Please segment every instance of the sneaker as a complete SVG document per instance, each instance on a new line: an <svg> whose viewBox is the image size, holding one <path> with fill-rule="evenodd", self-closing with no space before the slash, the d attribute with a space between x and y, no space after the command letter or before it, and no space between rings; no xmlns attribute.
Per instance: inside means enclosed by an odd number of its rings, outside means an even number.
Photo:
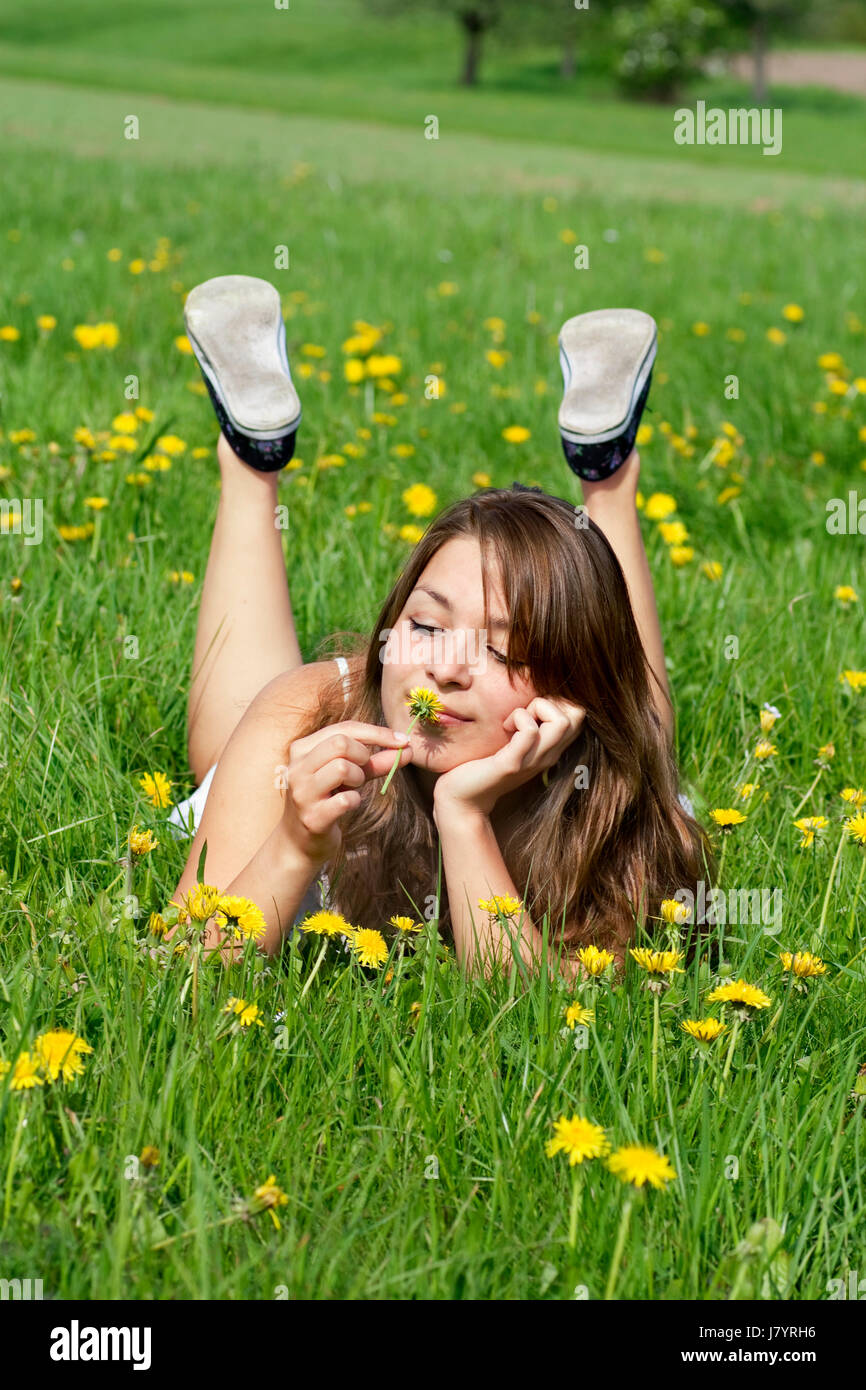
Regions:
<svg viewBox="0 0 866 1390"><path fill-rule="evenodd" d="M290 373L279 293L270 282L244 274L215 277L193 288L183 305L186 331L223 433L232 449L250 466L264 473L280 470L293 456L297 429L301 418L301 406Z"/></svg>
<svg viewBox="0 0 866 1390"><path fill-rule="evenodd" d="M590 482L608 478L622 465L632 451L641 416L648 397L657 349L656 321L645 312L628 308L596 310L573 317L564 323L559 335L560 357L564 383L564 397L557 417L566 459L574 474Z"/></svg>

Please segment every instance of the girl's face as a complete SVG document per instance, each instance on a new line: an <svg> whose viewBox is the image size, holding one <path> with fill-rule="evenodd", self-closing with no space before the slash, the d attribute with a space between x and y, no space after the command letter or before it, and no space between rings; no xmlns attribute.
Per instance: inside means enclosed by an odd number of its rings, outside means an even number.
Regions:
<svg viewBox="0 0 866 1390"><path fill-rule="evenodd" d="M495 622L508 616L500 590L489 574L490 628L483 630L483 597L480 546L473 538L456 537L445 543L430 561L401 612L383 650L382 702L385 724L396 730L406 730L412 717L407 704L410 691L419 685L435 692L444 707L466 721L432 725L418 719L411 731L412 762L419 782L431 799L437 776L459 765L493 755L512 737L503 728L503 722L514 709L527 706L537 693L530 681L516 675L512 684L504 665L506 629ZM427 590L435 590L441 599L434 599Z"/></svg>

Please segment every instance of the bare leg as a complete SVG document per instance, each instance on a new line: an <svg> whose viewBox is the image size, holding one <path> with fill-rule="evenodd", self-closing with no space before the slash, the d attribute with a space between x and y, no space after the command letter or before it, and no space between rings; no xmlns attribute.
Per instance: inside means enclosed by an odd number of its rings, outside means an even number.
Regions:
<svg viewBox="0 0 866 1390"><path fill-rule="evenodd" d="M258 692L278 674L303 664L295 629L280 531L274 523L278 495L277 473L261 473L243 463L220 433L217 451L222 485L200 603L188 703L187 736L189 763L199 783L218 758L243 714Z"/></svg>
<svg viewBox="0 0 866 1390"><path fill-rule="evenodd" d="M635 500L638 485L640 461L637 451L633 450L628 459L611 477L600 482L581 481L586 508L590 518L604 533L619 561L626 579L635 619L652 673L651 683L655 706L671 744L673 737L674 717L667 678L661 632L652 579L644 546Z"/></svg>

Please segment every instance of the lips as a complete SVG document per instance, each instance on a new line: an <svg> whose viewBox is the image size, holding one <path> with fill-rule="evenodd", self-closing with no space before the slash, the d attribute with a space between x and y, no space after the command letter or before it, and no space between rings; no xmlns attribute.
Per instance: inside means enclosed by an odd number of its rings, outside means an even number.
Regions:
<svg viewBox="0 0 866 1390"><path fill-rule="evenodd" d="M440 710L440 714L446 715L463 722L471 722L469 717L460 715L448 707L443 705Z"/></svg>

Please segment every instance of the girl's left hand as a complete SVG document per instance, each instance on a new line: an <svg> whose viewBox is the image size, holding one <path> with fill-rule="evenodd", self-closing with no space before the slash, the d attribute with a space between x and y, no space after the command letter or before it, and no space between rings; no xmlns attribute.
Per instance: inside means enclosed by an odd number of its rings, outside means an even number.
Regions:
<svg viewBox="0 0 866 1390"><path fill-rule="evenodd" d="M464 763L439 776L434 789L434 811L445 803L470 806L488 817L499 798L532 779L555 764L565 749L578 736L585 718L585 709L566 700L535 697L527 707L518 707L503 721L505 733L513 732L510 741L493 755Z"/></svg>

